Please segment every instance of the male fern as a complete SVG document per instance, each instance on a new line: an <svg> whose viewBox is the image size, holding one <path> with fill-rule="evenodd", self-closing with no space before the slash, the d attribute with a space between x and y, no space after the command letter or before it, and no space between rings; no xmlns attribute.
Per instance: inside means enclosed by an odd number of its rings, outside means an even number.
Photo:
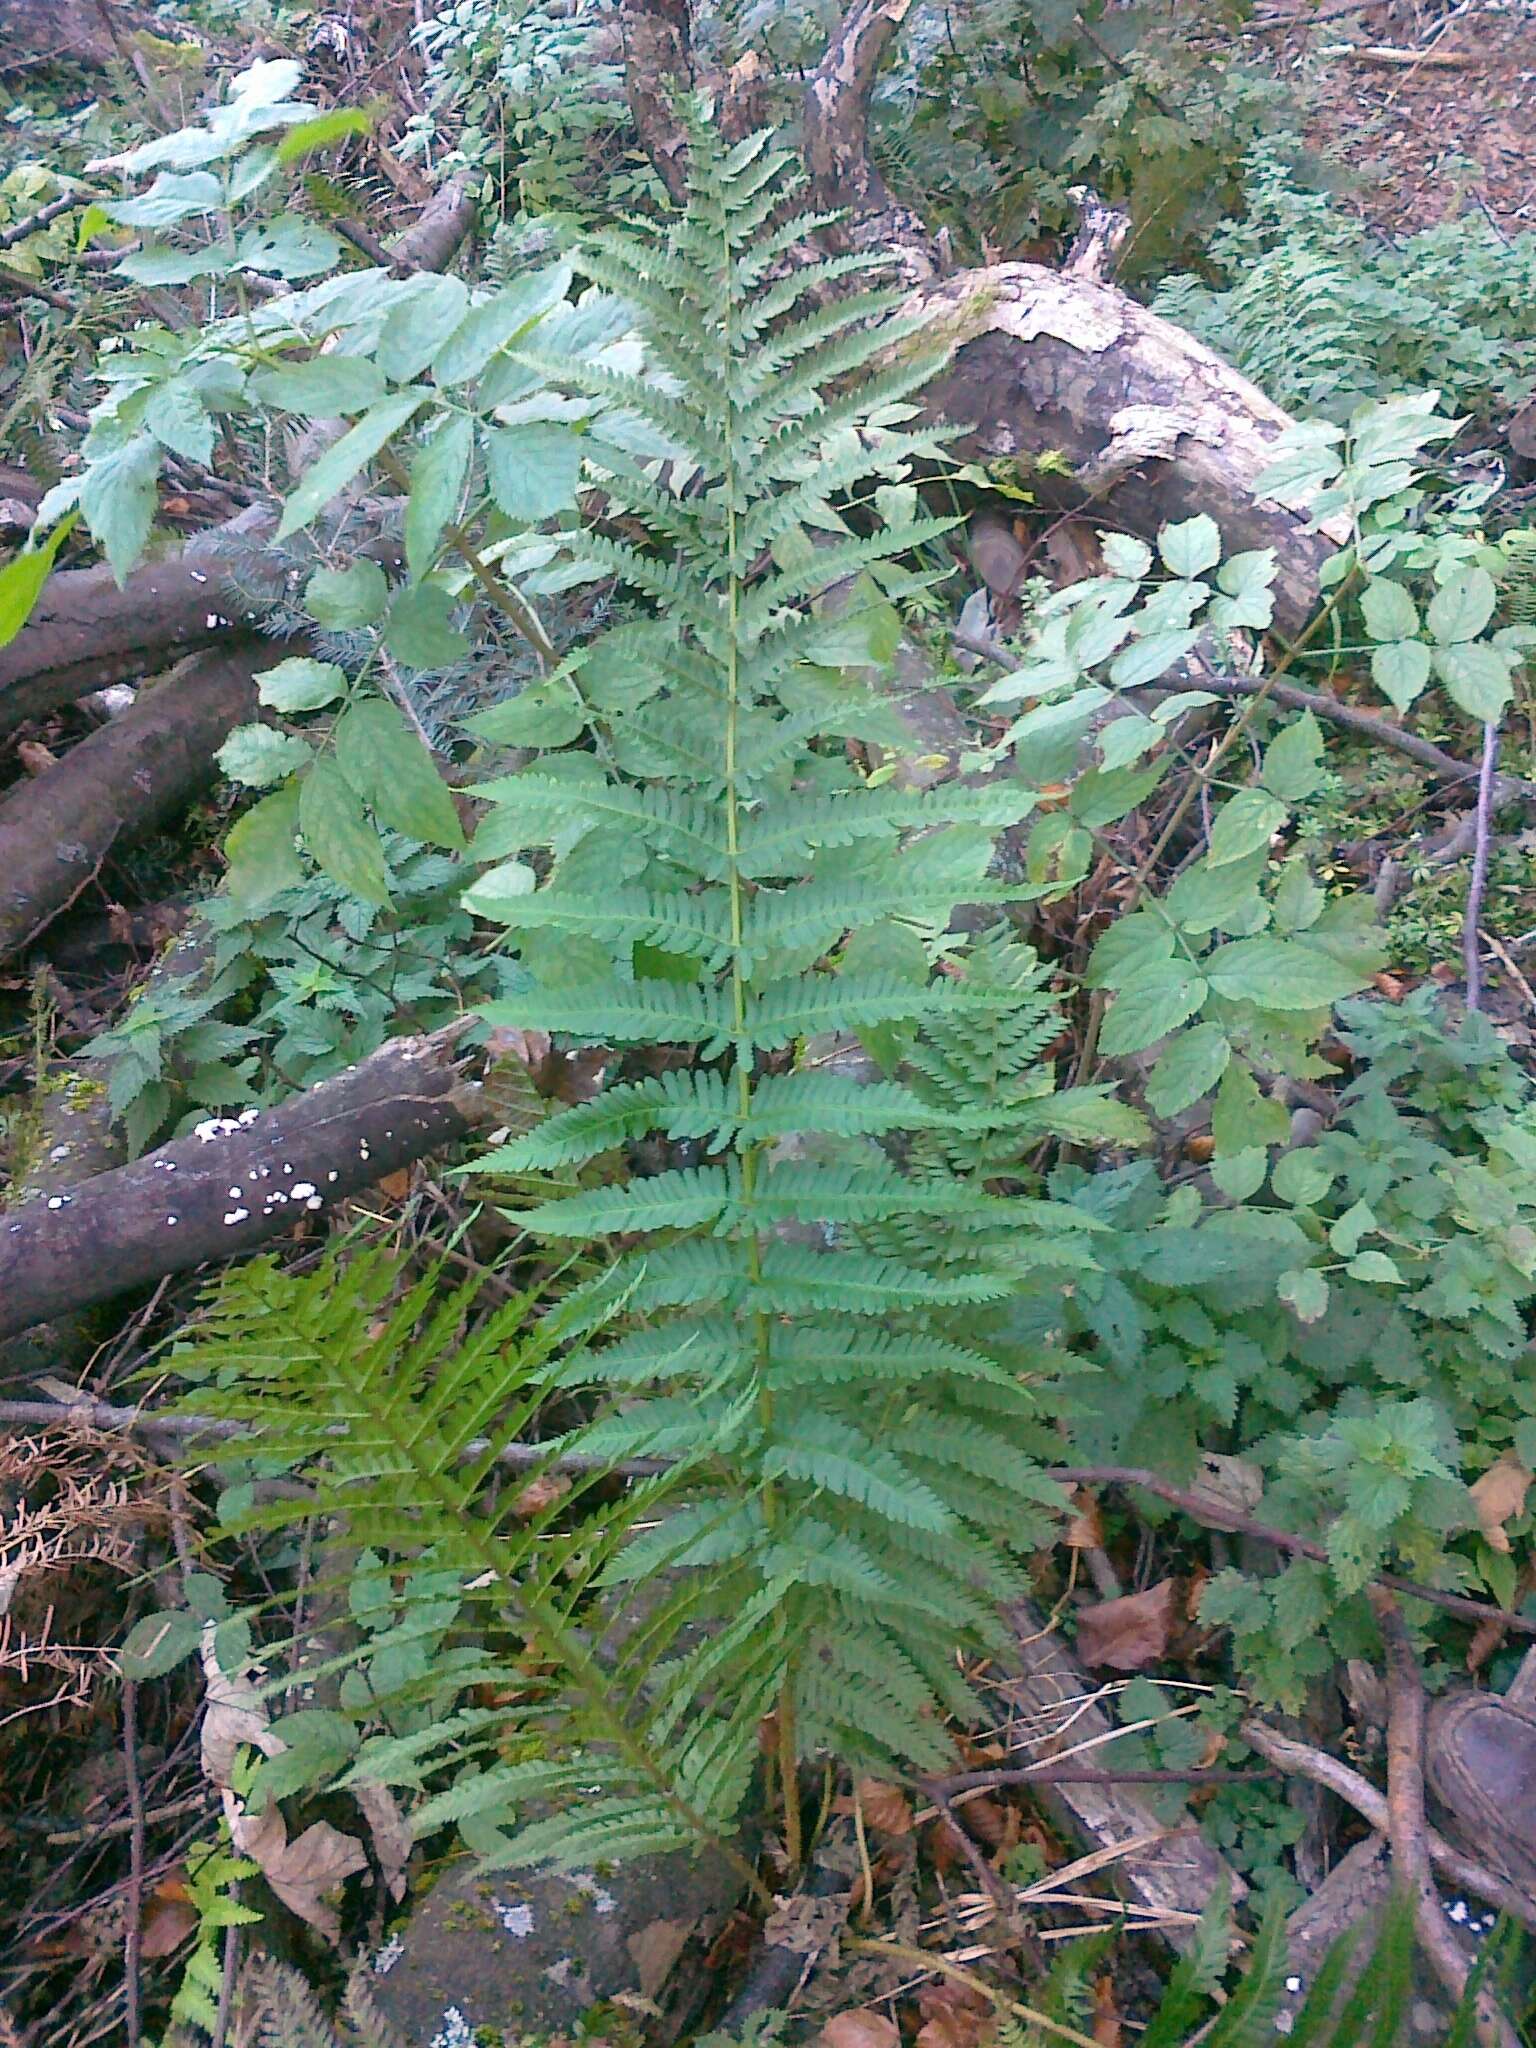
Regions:
<svg viewBox="0 0 1536 2048"><path fill-rule="evenodd" d="M1038 1047L1029 987L966 966L948 932L954 908L1016 894L991 876L993 834L1029 814L1034 798L1011 781L915 794L870 786L845 740L887 730L880 701L856 680L899 556L945 530L947 520L909 516L911 466L940 452L903 403L934 367L892 347L907 336L885 293L825 296L855 258L786 267L814 223L795 214L787 160L760 134L726 153L694 123L690 203L668 226L598 234L576 260L639 313L652 373L622 378L541 361L539 370L632 411L644 456L604 458L607 530L583 547L657 609L636 663L634 626L596 641L572 673L586 735L565 752L488 786L500 845L554 850L540 872L517 859L475 886L472 907L507 926L535 980L528 993L486 1008L490 1021L642 1049L638 1076L551 1119L480 1163L490 1173L568 1166L640 1135L692 1141L692 1162L520 1212L525 1228L558 1241L624 1233L619 1270L635 1326L569 1361L566 1381L624 1397L570 1443L610 1459L663 1454L688 1470L687 1501L621 1550L608 1575L617 1584L668 1572L691 1616L710 1623L708 1647L655 1673L649 1691L688 1782L740 1793L762 1715L775 1711L787 1821L794 1830L796 1760L819 1751L933 1769L947 1757L942 1716L975 1711L955 1650L995 1639L997 1602L1020 1585L1010 1554L1038 1545L1058 1496L1040 1469L1025 1363L951 1334L951 1312L1006 1297L1029 1265L1082 1263L1079 1213L994 1192L940 1157L906 1172L879 1138L952 1128L955 1112L929 1074L861 1086L802 1057L813 1033L944 1023L1007 1046L1022 1004L1030 1018L1013 1049L1028 1063ZM957 1222L942 1263L879 1236L926 1235L938 1219ZM653 544L613 537L639 521Z"/></svg>

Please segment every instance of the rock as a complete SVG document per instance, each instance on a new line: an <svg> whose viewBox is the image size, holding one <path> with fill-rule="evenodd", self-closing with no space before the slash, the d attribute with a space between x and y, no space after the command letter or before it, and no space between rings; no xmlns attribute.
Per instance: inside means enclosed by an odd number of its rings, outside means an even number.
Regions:
<svg viewBox="0 0 1536 2048"><path fill-rule="evenodd" d="M448 1872L422 1897L405 1926L371 1959L368 1984L376 2003L411 2048L457 2048L482 2027L517 2035L572 2032L592 2005L616 2000L656 2002L686 1956L697 1960L707 1951L741 1895L740 1877L717 1855L676 1852L601 1874L558 1875L483 1872L466 1860Z"/></svg>

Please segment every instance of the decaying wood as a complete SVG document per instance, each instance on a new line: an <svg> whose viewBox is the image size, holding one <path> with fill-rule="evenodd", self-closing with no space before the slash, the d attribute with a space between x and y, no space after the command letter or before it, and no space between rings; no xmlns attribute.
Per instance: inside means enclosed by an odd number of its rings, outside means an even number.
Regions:
<svg viewBox="0 0 1536 2048"><path fill-rule="evenodd" d="M1283 632L1296 632L1316 608L1320 567L1349 535L1338 521L1312 533L1306 518L1259 494L1256 479L1271 462L1292 418L1210 349L1109 283L1032 264L1012 263L967 272L915 293L904 310L954 353L923 396L927 412L955 432L954 451L967 460L1013 462L1018 481L1051 506L1096 505L1107 523L1150 534L1161 524L1207 513L1216 520L1228 551L1273 547L1277 555L1276 621Z"/></svg>
<svg viewBox="0 0 1536 2048"><path fill-rule="evenodd" d="M1041 1787L1039 1797L1061 1824L1097 1849L1125 1848L1106 1871L1140 1905L1168 1918L1160 1931L1176 1947L1186 1941L1190 1926L1224 1878L1235 1901L1246 1895L1246 1883L1202 1837L1194 1820L1171 1830L1124 1784L1055 1782ZM1018 1672L997 1686L996 1696L1007 1717L1004 1739L1020 1761L1042 1761L1111 1734L1111 1720L1093 1700L1097 1689L1034 1603L1021 1601L1008 1610L1017 1645ZM1086 1761L1099 1765L1112 1761L1101 1752L1090 1752Z"/></svg>
<svg viewBox="0 0 1536 2048"><path fill-rule="evenodd" d="M252 507L226 524L198 535L183 548L137 570L121 588L106 565L57 573L47 583L27 625L0 653L0 735L99 688L160 666L177 653L218 641L248 622L226 587L229 560L236 550L252 559L275 522L270 512Z"/></svg>
<svg viewBox="0 0 1536 2048"><path fill-rule="evenodd" d="M0 1337L197 1265L249 1251L308 1219L328 1216L336 1203L466 1132L480 1115L480 1092L458 1071L451 1032L395 1039L359 1065L267 1112L245 1111L237 1118L210 1118L188 1136L0 1220Z"/></svg>
<svg viewBox="0 0 1536 2048"><path fill-rule="evenodd" d="M101 727L42 774L17 784L0 804L0 960L20 949L81 893L117 842L138 836L176 814L215 779L215 752L235 726L257 714L255 674L270 661L270 643L252 641L195 655L165 680L145 690L127 713Z"/></svg>
<svg viewBox="0 0 1536 2048"><path fill-rule="evenodd" d="M101 1074L57 1061L40 1074L30 1106L11 1118L11 1143L6 1165L10 1175L8 1207L45 1202L49 1195L122 1164L127 1149L122 1125L113 1118ZM74 1314L0 1343L0 1385L25 1385L44 1373L70 1369L84 1364L90 1347L86 1318Z"/></svg>

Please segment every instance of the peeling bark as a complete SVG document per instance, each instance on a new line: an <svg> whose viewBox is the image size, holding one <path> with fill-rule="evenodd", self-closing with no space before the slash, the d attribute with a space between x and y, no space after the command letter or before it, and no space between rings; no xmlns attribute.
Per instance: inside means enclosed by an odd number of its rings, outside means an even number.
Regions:
<svg viewBox="0 0 1536 2048"><path fill-rule="evenodd" d="M175 814L215 779L214 753L236 724L257 715L255 672L267 665L268 643L252 642L195 657L176 673L142 693L134 708L95 732L43 774L18 784L0 804L0 960L22 948L85 888L115 843L142 833Z"/></svg>
<svg viewBox="0 0 1536 2048"><path fill-rule="evenodd" d="M1292 418L1214 352L1111 285L1092 278L1018 263L970 271L914 295L906 310L954 345L953 359L924 393L929 414L959 431L953 446L964 460L1012 459L1041 501L1054 506L1100 505L1105 522L1150 534L1162 523L1207 512L1216 520L1229 551L1273 547L1277 553L1276 624L1294 633L1316 609L1321 565L1349 535L1341 521L1309 533L1305 518L1256 493L1255 483ZM1037 467L1047 454L1066 461L1072 474L1062 477Z"/></svg>
<svg viewBox="0 0 1536 2048"><path fill-rule="evenodd" d="M308 1218L328 1216L336 1203L465 1133L481 1115L479 1088L463 1078L452 1058L453 1031L394 1040L363 1062L269 1112L210 1119L193 1132L125 1166L59 1191L0 1221L0 1338L203 1263L251 1251Z"/></svg>

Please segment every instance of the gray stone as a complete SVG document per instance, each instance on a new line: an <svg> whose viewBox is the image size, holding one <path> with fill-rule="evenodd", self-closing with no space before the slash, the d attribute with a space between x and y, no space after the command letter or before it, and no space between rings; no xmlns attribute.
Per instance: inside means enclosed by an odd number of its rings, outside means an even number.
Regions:
<svg viewBox="0 0 1536 2048"><path fill-rule="evenodd" d="M740 1879L719 1856L679 1852L635 1863L605 1874L555 1875L483 1872L466 1859L443 1875L418 1903L403 1930L369 1961L368 1984L377 2004L411 2048L470 2048L477 2027L505 2032L509 2039L531 2032L570 2032L592 2004L639 2000L638 2017L657 2001L684 1959L695 1960L706 1951L740 1897Z"/></svg>

